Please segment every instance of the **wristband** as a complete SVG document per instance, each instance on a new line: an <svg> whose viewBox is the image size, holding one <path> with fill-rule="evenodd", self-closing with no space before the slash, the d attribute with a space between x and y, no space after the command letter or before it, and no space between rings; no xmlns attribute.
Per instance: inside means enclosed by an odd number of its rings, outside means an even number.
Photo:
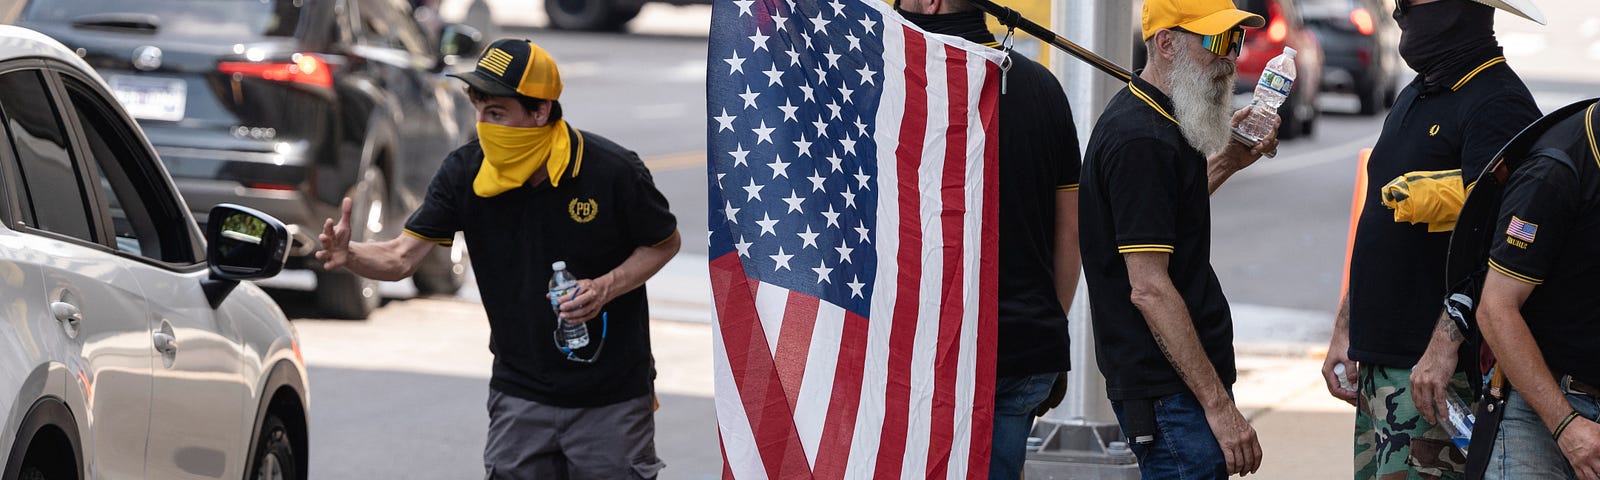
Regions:
<svg viewBox="0 0 1600 480"><path fill-rule="evenodd" d="M1578 412L1574 410L1565 417L1554 431L1552 435L1555 440L1559 440L1560 435L1562 434L1564 430L1573 420L1579 416Z"/></svg>

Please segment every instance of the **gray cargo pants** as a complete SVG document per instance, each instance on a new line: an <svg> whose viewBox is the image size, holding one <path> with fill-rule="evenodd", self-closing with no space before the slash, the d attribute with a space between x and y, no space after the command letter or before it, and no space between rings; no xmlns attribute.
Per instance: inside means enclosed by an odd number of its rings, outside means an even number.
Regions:
<svg viewBox="0 0 1600 480"><path fill-rule="evenodd" d="M654 396L646 395L611 405L589 408L565 408L546 405L502 393L491 388L488 403L490 423L484 457L486 480L517 480L654 479L664 464L657 456L654 446Z"/></svg>

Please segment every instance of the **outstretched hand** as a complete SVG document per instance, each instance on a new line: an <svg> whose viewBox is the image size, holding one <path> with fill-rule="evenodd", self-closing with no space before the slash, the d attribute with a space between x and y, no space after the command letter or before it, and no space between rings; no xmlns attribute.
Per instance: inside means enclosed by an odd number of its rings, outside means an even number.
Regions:
<svg viewBox="0 0 1600 480"><path fill-rule="evenodd" d="M350 256L349 246L351 237L350 220L352 209L352 200L346 196L341 203L341 214L337 223L331 218L325 220L324 227L318 238L321 247L315 254L316 258L323 262L323 269L331 271L345 266Z"/></svg>

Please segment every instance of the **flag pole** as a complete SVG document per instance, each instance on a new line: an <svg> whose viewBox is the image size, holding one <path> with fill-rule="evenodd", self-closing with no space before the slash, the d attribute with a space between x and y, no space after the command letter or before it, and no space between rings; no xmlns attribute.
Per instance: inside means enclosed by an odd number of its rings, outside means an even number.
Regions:
<svg viewBox="0 0 1600 480"><path fill-rule="evenodd" d="M1019 29L1075 57L1124 82L1132 81L1133 74L1128 70L1082 47L1044 27L1024 17L1013 9L997 4L991 0L967 0L972 4L997 18L1002 25Z"/></svg>

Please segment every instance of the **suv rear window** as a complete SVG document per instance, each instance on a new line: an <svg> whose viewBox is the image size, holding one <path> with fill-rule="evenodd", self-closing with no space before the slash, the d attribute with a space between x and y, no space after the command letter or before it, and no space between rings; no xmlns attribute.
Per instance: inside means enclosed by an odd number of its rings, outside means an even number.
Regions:
<svg viewBox="0 0 1600 480"><path fill-rule="evenodd" d="M32 0L22 17L32 22L73 24L83 28L140 29L147 30L154 29L158 34L210 39L247 40L263 36L294 37L299 22L304 0Z"/></svg>

